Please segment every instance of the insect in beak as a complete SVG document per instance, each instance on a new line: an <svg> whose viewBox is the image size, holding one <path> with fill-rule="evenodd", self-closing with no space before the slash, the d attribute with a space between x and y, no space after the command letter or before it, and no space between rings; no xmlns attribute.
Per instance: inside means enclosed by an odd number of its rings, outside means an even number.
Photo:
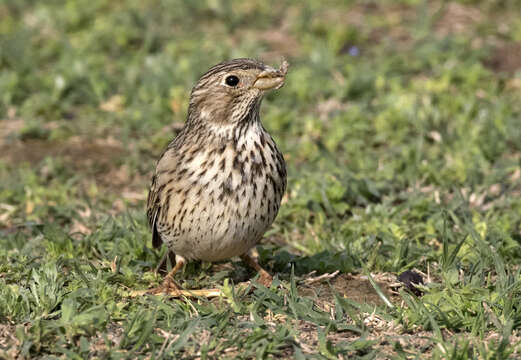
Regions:
<svg viewBox="0 0 521 360"><path fill-rule="evenodd" d="M287 61L284 59L279 69L268 67L258 75L253 85L253 87L263 91L273 89L279 89L284 85L285 77L287 73L289 65Z"/></svg>

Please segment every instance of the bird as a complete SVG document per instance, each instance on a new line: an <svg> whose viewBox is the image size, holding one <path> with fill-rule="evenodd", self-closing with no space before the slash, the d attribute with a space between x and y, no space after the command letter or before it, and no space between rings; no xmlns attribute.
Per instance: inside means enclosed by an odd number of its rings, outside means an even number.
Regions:
<svg viewBox="0 0 521 360"><path fill-rule="evenodd" d="M217 64L202 75L191 91L185 125L168 145L158 160L152 179L147 201L147 217L152 233L152 243L155 249L164 245L175 254L175 264L160 286L151 292L180 293L184 291L174 282L174 276L187 262L196 261L218 262L237 256L259 273L258 282L266 286L272 284L272 277L250 253L276 218L287 184L287 176L285 160L272 137L263 126L260 119L260 108L264 95L271 90L279 89L284 85L289 65L285 59L277 69L251 58L239 58Z"/></svg>

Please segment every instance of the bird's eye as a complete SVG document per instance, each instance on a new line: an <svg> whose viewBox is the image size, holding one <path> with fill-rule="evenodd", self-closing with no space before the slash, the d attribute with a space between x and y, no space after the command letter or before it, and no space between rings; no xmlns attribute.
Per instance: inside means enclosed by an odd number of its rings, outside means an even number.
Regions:
<svg viewBox="0 0 521 360"><path fill-rule="evenodd" d="M237 86L239 82L240 81L238 77L234 75L229 75L231 76L227 76L225 80L226 85L233 87Z"/></svg>

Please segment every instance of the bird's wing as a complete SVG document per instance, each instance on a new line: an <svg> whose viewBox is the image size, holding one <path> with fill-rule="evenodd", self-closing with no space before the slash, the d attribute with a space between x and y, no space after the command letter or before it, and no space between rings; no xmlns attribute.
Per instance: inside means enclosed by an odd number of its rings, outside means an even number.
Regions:
<svg viewBox="0 0 521 360"><path fill-rule="evenodd" d="M152 242L154 247L160 247L163 241L160 235L166 229L171 228L174 224L171 223L170 215L175 214L181 210L181 203L179 200L179 195L172 191L184 185L176 176L179 163L179 149L169 146L161 156L157 164L155 173L152 180L147 202L147 215L150 226L153 232ZM175 236L173 233L168 236Z"/></svg>
<svg viewBox="0 0 521 360"><path fill-rule="evenodd" d="M156 172L153 177L151 186L149 192L147 202L147 213L148 221L153 233L152 238L152 243L154 248L157 248L161 246L162 242L161 238L157 230L156 222L161 210L159 193L160 191L157 185L158 181L157 182L158 176Z"/></svg>

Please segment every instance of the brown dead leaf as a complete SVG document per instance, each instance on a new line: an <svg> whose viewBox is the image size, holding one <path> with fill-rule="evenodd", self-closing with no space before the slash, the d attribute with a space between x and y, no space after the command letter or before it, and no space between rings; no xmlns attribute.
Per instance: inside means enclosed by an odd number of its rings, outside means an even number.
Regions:
<svg viewBox="0 0 521 360"><path fill-rule="evenodd" d="M112 273L116 273L117 267L117 263L118 257L117 254L111 263L111 267L110 265Z"/></svg>
<svg viewBox="0 0 521 360"><path fill-rule="evenodd" d="M475 207L479 207L482 205L487 194L485 193L480 193L482 194L476 193L471 193L469 197L469 200L470 206Z"/></svg>
<svg viewBox="0 0 521 360"><path fill-rule="evenodd" d="M119 112L123 110L124 102L124 97L120 95L114 95L105 102L100 104L100 109L107 112Z"/></svg>
<svg viewBox="0 0 521 360"><path fill-rule="evenodd" d="M442 140L442 136L439 132L435 131L431 131L430 133L429 131L429 137L435 141L435 142L440 143Z"/></svg>
<svg viewBox="0 0 521 360"><path fill-rule="evenodd" d="M83 223L76 220L74 220L69 230L70 234L82 234L87 235L92 233L92 230L89 228L84 224Z"/></svg>
<svg viewBox="0 0 521 360"><path fill-rule="evenodd" d="M29 199L26 203L25 210L26 214L28 215L32 214L33 211L35 206L34 202L30 200Z"/></svg>
<svg viewBox="0 0 521 360"><path fill-rule="evenodd" d="M483 21L483 15L480 9L477 7L462 4L454 2L450 2L445 5L445 9L443 9L443 15L436 25L436 33L442 36L446 36L455 33L466 33L474 31L476 25Z"/></svg>
<svg viewBox="0 0 521 360"><path fill-rule="evenodd" d="M501 190L501 185L499 184L494 184L490 186L488 192L489 195L496 196L500 194Z"/></svg>

